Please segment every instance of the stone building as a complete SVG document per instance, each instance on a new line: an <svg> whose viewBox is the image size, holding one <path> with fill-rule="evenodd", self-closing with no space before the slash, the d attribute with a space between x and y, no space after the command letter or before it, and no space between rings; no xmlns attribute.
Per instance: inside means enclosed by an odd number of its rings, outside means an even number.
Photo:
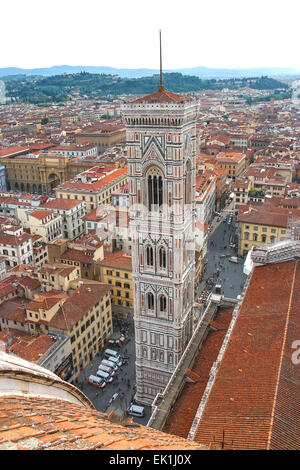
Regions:
<svg viewBox="0 0 300 470"><path fill-rule="evenodd" d="M146 404L151 404L156 395L164 390L192 334L193 320L194 264L195 260L194 239L194 230L196 151L196 118L198 110L198 103L184 96L167 92L161 84L157 91L130 103L122 105L122 115L126 126L132 248L132 266L136 353L136 401Z"/></svg>

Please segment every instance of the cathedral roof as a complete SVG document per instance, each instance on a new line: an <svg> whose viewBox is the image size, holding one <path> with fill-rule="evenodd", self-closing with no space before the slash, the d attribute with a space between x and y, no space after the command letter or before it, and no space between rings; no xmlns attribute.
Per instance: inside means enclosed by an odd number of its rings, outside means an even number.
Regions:
<svg viewBox="0 0 300 470"><path fill-rule="evenodd" d="M144 96L134 101L133 103L183 103L186 101L190 101L190 98L189 98L185 96L169 92L164 89L163 85L158 86L158 90L153 93Z"/></svg>
<svg viewBox="0 0 300 470"><path fill-rule="evenodd" d="M135 423L128 417L122 417L113 412L108 415L96 410L88 398L74 386L64 381L52 372L40 366L15 356L0 352L0 450L95 450L164 450L168 451L177 450L186 451L207 449L206 446Z"/></svg>

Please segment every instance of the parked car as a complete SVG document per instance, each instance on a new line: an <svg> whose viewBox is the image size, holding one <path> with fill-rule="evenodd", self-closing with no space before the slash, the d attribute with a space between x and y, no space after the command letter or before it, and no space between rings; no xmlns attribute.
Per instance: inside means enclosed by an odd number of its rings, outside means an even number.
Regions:
<svg viewBox="0 0 300 470"><path fill-rule="evenodd" d="M135 405L131 405L127 410L129 415L140 417L143 417L144 415L144 407L139 406Z"/></svg>
<svg viewBox="0 0 300 470"><path fill-rule="evenodd" d="M106 382L102 380L100 380L102 379L93 375L90 375L88 379L88 382L91 384L96 386L100 388L104 388L106 386Z"/></svg>

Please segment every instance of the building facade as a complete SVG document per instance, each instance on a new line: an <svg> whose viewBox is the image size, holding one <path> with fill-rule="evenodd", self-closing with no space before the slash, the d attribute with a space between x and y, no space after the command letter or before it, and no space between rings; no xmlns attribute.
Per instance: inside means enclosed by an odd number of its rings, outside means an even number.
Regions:
<svg viewBox="0 0 300 470"><path fill-rule="evenodd" d="M145 404L151 404L157 394L164 390L192 334L195 250L194 245L195 175L196 167L196 119L198 108L197 102L193 101L186 97L167 92L161 84L158 91L122 106L123 119L126 125L128 156L130 209L130 221L132 244L132 262L136 355L136 401Z"/></svg>

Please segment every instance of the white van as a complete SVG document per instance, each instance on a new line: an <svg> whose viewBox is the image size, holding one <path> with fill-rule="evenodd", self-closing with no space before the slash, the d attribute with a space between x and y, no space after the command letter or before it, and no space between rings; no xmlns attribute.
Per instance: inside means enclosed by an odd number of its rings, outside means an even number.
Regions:
<svg viewBox="0 0 300 470"><path fill-rule="evenodd" d="M113 377L112 377L106 372L102 370L98 370L96 374L99 377L105 380L105 382L110 383L113 381Z"/></svg>
<svg viewBox="0 0 300 470"><path fill-rule="evenodd" d="M104 359L103 359L101 363L101 365L105 365L105 366L109 367L115 371L116 371L118 370L118 366L115 362Z"/></svg>
<svg viewBox="0 0 300 470"><path fill-rule="evenodd" d="M127 410L129 415L140 417L143 417L144 415L144 407L139 406L135 405L131 405Z"/></svg>
<svg viewBox="0 0 300 470"><path fill-rule="evenodd" d="M239 263L240 261L241 260L237 257L232 256L232 257L229 258L229 261L235 263Z"/></svg>
<svg viewBox="0 0 300 470"><path fill-rule="evenodd" d="M103 371L108 373L110 376L114 376L115 375L115 371L109 367L104 365L105 364L100 364L98 368L98 370L103 370Z"/></svg>
<svg viewBox="0 0 300 470"><path fill-rule="evenodd" d="M114 363L116 366L121 367L123 363L122 364L122 359L119 357L118 359L114 357L110 357L109 356L108 361Z"/></svg>
<svg viewBox="0 0 300 470"><path fill-rule="evenodd" d="M93 375L90 375L88 379L89 383L93 384L94 385L101 387L99 388L104 388L106 384L106 382L102 379Z"/></svg>
<svg viewBox="0 0 300 470"><path fill-rule="evenodd" d="M120 356L119 355L116 351L110 349L106 349L104 352L104 355L107 357L113 357L117 359L119 359Z"/></svg>

